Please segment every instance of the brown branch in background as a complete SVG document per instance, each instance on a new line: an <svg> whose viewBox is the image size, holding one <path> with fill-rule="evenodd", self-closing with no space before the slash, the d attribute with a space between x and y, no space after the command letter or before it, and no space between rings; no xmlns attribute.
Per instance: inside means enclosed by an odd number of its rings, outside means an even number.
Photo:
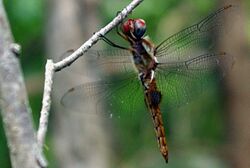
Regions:
<svg viewBox="0 0 250 168"><path fill-rule="evenodd" d="M37 168L46 167L47 165L46 161L43 156L41 151L36 142L35 131L32 122L31 112L24 83L23 76L20 66L19 62L18 57L20 50L20 46L13 43L13 39L6 16L3 6L2 0L0 0L0 77L1 109L1 113L3 120L3 124L7 140L10 153L11 163L13 168Z"/></svg>
<svg viewBox="0 0 250 168"><path fill-rule="evenodd" d="M225 147L225 153L232 168L250 168L250 121L249 123L250 115L250 91L250 74L249 76L250 68L250 60L249 58L250 48L248 44L247 33L248 32L246 24L249 19L247 16L248 9L246 7L247 1L230 0L230 3L237 4L237 8L234 15L225 15L226 24L231 26L225 26L227 32L230 32L230 39L226 33L219 42L220 48L227 50L230 54L234 56L234 60L235 62L233 67L229 74L227 75L225 80L227 96L227 109L228 113L226 115L227 123L227 127L228 143ZM222 0L220 4L228 3L228 0Z"/></svg>

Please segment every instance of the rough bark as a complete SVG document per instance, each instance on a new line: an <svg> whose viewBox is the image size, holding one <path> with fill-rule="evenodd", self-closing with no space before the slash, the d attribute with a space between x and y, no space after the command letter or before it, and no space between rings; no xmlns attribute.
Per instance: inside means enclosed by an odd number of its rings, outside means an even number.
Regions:
<svg viewBox="0 0 250 168"><path fill-rule="evenodd" d="M5 131L10 152L11 163L13 168L37 168L46 166L45 160L43 160L43 157L37 146L36 141L35 131L33 127L31 112L24 83L23 77L18 58L18 45L13 44L13 39L7 19L5 13L2 0L0 0L0 76L1 108L1 113L3 121Z"/></svg>
<svg viewBox="0 0 250 168"><path fill-rule="evenodd" d="M102 127L100 118L96 117L88 118L88 115L81 113L77 114L77 117L69 111L64 109L60 104L60 100L64 92L71 87L83 82L86 81L75 74L68 71L68 67L66 69L55 74L54 83L53 101L54 103L54 118L51 124L53 124L53 141L55 145L55 150L58 161L59 167L65 168L68 167L89 167L87 168L96 167L106 167L108 155L107 141ZM86 39L92 35L97 28L98 22L96 14L98 1L76 0L69 1L67 0L55 0L48 5L50 8L50 14L47 27L47 46L48 56L54 60L58 60L59 55L60 56L69 49L79 47ZM83 72L85 67L80 64L71 65L77 68L82 68ZM86 104L82 103L83 108Z"/></svg>

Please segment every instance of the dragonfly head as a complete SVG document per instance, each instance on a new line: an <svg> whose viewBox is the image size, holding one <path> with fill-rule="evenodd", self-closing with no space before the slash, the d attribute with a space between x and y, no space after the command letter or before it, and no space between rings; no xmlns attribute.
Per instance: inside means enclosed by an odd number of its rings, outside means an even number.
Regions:
<svg viewBox="0 0 250 168"><path fill-rule="evenodd" d="M127 21L123 23L122 28L122 32L126 35L136 40L141 39L144 35L146 31L146 24L144 20L142 19L128 19Z"/></svg>

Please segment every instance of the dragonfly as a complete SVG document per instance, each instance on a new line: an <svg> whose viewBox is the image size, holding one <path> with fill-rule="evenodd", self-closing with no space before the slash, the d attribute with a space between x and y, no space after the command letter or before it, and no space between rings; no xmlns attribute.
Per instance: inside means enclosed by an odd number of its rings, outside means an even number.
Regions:
<svg viewBox="0 0 250 168"><path fill-rule="evenodd" d="M214 35L219 30L223 29L223 17L229 12L233 5L226 5L195 24L182 30L168 38L156 46L146 35L146 23L142 18L134 19L131 18L122 22L116 28L118 35L129 43L129 47L124 47L113 42L105 36L101 36L103 40L110 45L119 49L111 50L90 51L88 56L82 56L83 60L89 62L86 64L100 70L101 75L101 79L97 81L81 84L69 89L63 96L61 100L62 105L71 109L77 107L81 107L77 110L82 110L83 108L80 104L84 101L92 101L96 103L96 108L95 112L105 111L101 105L103 101L107 102L105 114L112 116L116 114L122 115L120 108L124 108L128 115L144 102L146 107L150 113L153 123L159 148L162 155L166 162L168 162L169 152L165 133L161 107L162 102L164 96L171 95L167 98L176 97L177 102L182 97L191 97L187 88L194 84L189 81L196 81L198 85L202 83L200 79L205 79L204 75L215 71L229 55L225 52L210 52L210 48L212 48L217 39L218 35ZM116 104L119 110L114 110Z"/></svg>

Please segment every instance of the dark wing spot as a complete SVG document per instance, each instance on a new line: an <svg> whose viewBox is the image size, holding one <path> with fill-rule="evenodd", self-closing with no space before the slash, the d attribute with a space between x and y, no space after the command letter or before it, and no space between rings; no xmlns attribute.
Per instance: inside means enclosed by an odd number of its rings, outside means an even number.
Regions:
<svg viewBox="0 0 250 168"><path fill-rule="evenodd" d="M72 92L76 89L75 88L71 88L71 90L70 88L68 92Z"/></svg>

